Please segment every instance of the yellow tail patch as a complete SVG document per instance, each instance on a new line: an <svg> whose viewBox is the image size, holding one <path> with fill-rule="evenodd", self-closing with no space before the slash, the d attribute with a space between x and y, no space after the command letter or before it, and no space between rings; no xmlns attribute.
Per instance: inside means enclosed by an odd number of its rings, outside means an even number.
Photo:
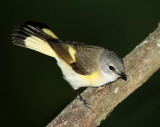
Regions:
<svg viewBox="0 0 160 127"><path fill-rule="evenodd" d="M32 35L28 37L23 41L25 42L25 46L30 49L35 50L49 56L57 58L57 56L53 49L50 47L48 43L40 39L39 38Z"/></svg>
<svg viewBox="0 0 160 127"><path fill-rule="evenodd" d="M41 29L43 30L43 32L49 35L55 39L58 39L58 37L50 30L46 28Z"/></svg>

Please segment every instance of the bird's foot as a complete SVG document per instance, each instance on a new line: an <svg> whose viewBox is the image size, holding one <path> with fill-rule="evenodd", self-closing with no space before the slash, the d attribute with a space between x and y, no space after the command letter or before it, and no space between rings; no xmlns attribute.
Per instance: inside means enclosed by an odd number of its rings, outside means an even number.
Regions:
<svg viewBox="0 0 160 127"><path fill-rule="evenodd" d="M93 109L89 106L93 105L94 104L89 104L81 97L83 96L79 96L79 100L82 102L85 107L85 108L90 110L94 113Z"/></svg>

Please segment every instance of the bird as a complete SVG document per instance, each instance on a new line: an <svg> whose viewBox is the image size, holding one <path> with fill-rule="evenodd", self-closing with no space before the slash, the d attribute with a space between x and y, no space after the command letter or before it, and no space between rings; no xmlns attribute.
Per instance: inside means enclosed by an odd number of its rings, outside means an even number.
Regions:
<svg viewBox="0 0 160 127"><path fill-rule="evenodd" d="M77 93L79 97L79 99L84 105L86 107L92 110L89 105L82 97L79 91L79 88L84 87L98 87L103 86L111 82L113 82L120 78L127 80L127 77L125 73L125 69L123 60L113 51L107 49L103 47L85 44L87 43L81 43L73 41L74 42L60 40L51 30L46 24L40 22L30 21L26 21L16 26L13 32L12 37L12 43L18 46L19 46L34 50L54 58L57 60L57 63L61 70L63 74L64 79L68 82Z"/></svg>

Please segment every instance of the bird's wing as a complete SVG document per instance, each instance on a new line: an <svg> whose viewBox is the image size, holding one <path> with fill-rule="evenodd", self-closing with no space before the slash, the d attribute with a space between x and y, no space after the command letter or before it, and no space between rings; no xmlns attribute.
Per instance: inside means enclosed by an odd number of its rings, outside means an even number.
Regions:
<svg viewBox="0 0 160 127"><path fill-rule="evenodd" d="M28 21L23 23L20 25L18 25L14 31L14 33L12 36L13 43L16 45L32 49L47 55L64 60L69 66L71 66L74 71L80 74L85 75L90 74L90 68L89 70L85 70L88 69L84 66L89 65L89 58L87 54L86 53L87 57L86 59L84 55L85 54L85 50L83 54L81 50L82 49L84 48L78 48L84 45L84 43L70 42L66 42L59 40L57 36L51 31L47 25L38 22L34 22ZM81 62L78 64L76 63ZM82 57L82 58L79 57L83 56ZM78 50L78 54L77 52ZM85 62L86 60L86 64Z"/></svg>
<svg viewBox="0 0 160 127"><path fill-rule="evenodd" d="M104 48L96 46L84 45L82 46L80 46L77 50L76 55L75 53L76 59L76 64L79 69L83 72L87 73L89 75L95 72L96 70L97 72L99 61L99 59L104 50Z"/></svg>

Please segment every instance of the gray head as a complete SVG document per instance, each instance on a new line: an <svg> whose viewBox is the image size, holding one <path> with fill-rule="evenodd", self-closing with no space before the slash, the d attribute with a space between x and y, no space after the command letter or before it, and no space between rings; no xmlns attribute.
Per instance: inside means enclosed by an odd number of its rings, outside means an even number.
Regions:
<svg viewBox="0 0 160 127"><path fill-rule="evenodd" d="M99 67L101 70L101 71L108 80L108 82L110 82L114 81L118 78L120 77L124 79L125 80L126 80L126 76L124 72L124 64L122 60L115 52L107 50L106 48L104 52L103 52L99 62Z"/></svg>

